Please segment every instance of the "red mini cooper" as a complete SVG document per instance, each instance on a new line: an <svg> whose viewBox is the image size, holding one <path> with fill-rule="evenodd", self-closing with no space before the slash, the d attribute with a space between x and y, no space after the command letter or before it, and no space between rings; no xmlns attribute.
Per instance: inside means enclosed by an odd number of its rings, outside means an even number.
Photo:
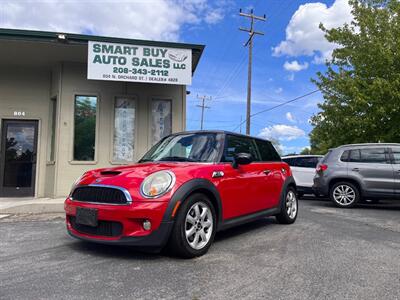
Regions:
<svg viewBox="0 0 400 300"><path fill-rule="evenodd" d="M275 216L279 223L290 224L295 222L298 210L296 187L289 166L281 161L280 157L270 142L265 140L223 131L199 131L173 134L164 138L157 144L136 164L122 167L99 169L87 172L78 179L65 203L67 230L72 236L85 240L103 243L135 246L160 249L166 246L176 254L185 257L193 257L205 254L208 250L217 231L268 216Z"/></svg>

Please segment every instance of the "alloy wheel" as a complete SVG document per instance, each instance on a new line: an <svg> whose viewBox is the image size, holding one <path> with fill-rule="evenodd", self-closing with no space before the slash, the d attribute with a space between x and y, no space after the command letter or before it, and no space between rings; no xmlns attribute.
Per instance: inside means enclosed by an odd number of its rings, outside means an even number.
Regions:
<svg viewBox="0 0 400 300"><path fill-rule="evenodd" d="M291 190L290 189L286 196L286 208L287 214L290 219L294 219L296 217L297 213L297 203L296 194Z"/></svg>
<svg viewBox="0 0 400 300"><path fill-rule="evenodd" d="M185 221L185 233L186 239L189 245L195 250L199 250L205 247L208 243L212 235L213 229L213 219L211 210L209 206L203 202L195 202L188 211Z"/></svg>
<svg viewBox="0 0 400 300"><path fill-rule="evenodd" d="M343 206L347 206L352 204L355 201L356 197L356 193L352 187L348 186L349 185L341 184L343 185L338 185L333 191L333 197L335 201L339 204Z"/></svg>

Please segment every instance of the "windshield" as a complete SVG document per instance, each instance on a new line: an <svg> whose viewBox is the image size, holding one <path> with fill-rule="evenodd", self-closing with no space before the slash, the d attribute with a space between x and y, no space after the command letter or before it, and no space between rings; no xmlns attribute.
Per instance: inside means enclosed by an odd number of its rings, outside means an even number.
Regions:
<svg viewBox="0 0 400 300"><path fill-rule="evenodd" d="M171 135L162 140L147 152L139 162L158 161L168 161L191 162L216 162L218 158L222 144L222 135L214 133L189 133L187 134Z"/></svg>

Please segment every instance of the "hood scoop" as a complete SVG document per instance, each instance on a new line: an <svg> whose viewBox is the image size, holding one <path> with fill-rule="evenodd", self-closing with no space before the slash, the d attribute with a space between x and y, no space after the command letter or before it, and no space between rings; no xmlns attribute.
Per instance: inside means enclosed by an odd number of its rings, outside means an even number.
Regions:
<svg viewBox="0 0 400 300"><path fill-rule="evenodd" d="M101 170L100 175L105 176L115 176L121 174L121 172L120 171L108 170L104 170L106 171L102 171Z"/></svg>

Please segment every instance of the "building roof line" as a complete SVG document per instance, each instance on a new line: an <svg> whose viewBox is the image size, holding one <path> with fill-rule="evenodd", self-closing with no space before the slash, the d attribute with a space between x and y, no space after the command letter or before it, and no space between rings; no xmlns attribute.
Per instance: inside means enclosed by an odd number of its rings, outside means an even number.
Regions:
<svg viewBox="0 0 400 300"><path fill-rule="evenodd" d="M149 40L133 39L92 35L79 34L63 32L56 32L32 30L14 29L0 28L0 40L14 40L50 42L69 45L77 44L87 45L89 41L93 41L115 43L141 45L146 46L175 48L186 49L191 49L193 54L193 72L194 72L206 45L171 42ZM60 39L61 34L65 36L65 39Z"/></svg>

